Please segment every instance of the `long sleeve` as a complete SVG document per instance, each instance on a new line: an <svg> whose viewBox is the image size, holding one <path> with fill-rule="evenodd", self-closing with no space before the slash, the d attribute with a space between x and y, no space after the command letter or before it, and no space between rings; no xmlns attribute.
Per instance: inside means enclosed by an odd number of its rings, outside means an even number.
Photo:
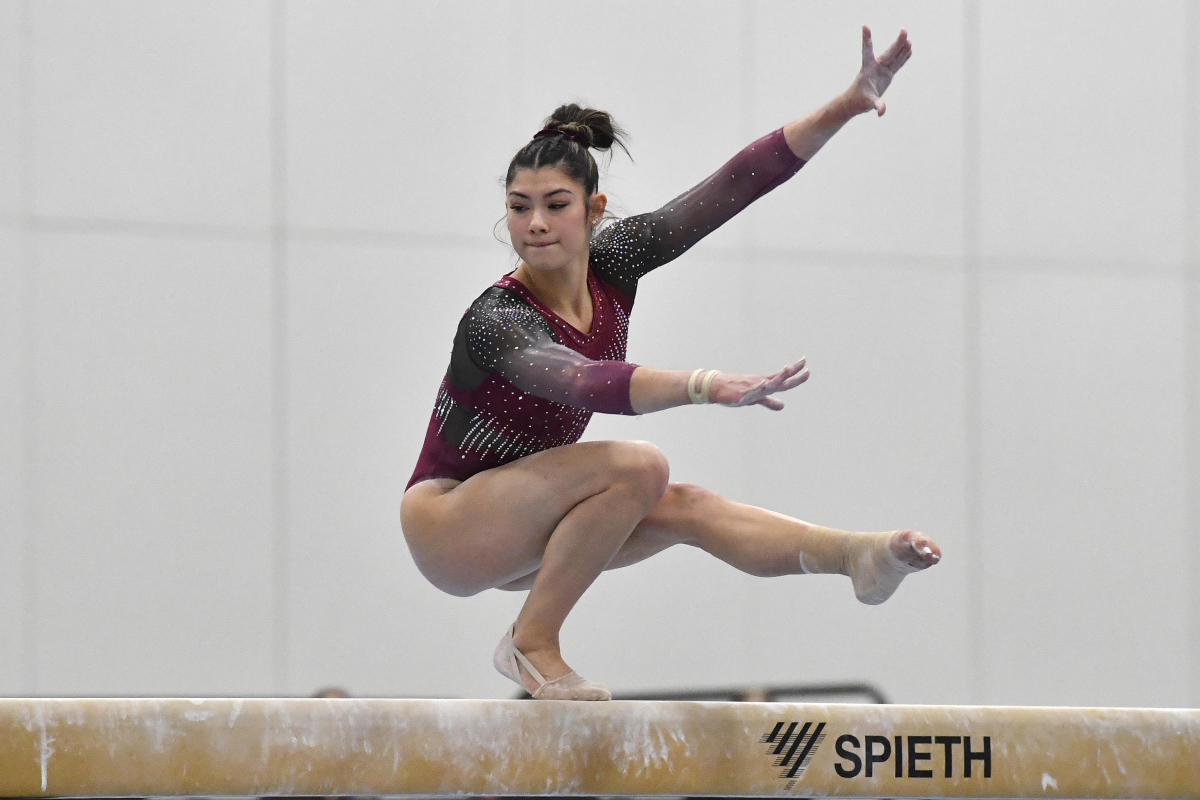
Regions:
<svg viewBox="0 0 1200 800"><path fill-rule="evenodd" d="M806 163L790 151L781 128L747 145L706 179L656 210L617 221L600 232L592 243L592 262L597 274L632 297L638 280L651 270L676 258L760 197L792 177Z"/></svg>

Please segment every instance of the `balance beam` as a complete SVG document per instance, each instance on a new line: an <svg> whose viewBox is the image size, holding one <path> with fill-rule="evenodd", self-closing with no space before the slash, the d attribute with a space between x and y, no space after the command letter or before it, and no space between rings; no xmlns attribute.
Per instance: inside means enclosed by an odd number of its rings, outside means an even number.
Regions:
<svg viewBox="0 0 1200 800"><path fill-rule="evenodd" d="M261 699L0 699L0 797L426 795L683 795L837 797L1000 797L1179 798L1200 796L1200 710L1177 710L630 701L586 702L494 700Z"/></svg>

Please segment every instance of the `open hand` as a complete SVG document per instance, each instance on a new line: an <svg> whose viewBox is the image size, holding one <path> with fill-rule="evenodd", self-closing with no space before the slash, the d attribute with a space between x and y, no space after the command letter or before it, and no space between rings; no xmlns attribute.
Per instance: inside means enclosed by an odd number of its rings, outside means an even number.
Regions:
<svg viewBox="0 0 1200 800"><path fill-rule="evenodd" d="M871 33L867 26L862 27L862 64L861 69L850 91L851 101L857 114L873 109L880 117L886 112L886 104L881 99L896 73L912 55L912 48L906 31L902 29L893 44L877 58L875 57Z"/></svg>
<svg viewBox="0 0 1200 800"><path fill-rule="evenodd" d="M709 392L710 401L717 404L734 407L758 404L773 410L779 410L784 407L784 403L771 395L791 389L805 382L810 377L804 358L771 375L762 376L737 375L720 373L714 377Z"/></svg>

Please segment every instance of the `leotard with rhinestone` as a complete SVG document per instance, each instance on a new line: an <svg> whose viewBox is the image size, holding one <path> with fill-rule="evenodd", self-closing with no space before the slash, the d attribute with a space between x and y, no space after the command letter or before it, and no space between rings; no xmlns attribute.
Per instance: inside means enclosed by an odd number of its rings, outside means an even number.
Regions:
<svg viewBox="0 0 1200 800"><path fill-rule="evenodd" d="M461 318L454 341L448 370L440 385L422 449L408 486L432 478L466 479L479 472L543 450L579 441L593 412L633 414L628 385L636 365L625 361L629 321L639 280L651 270L674 259L762 195L792 177L805 163L791 152L780 129L751 143L704 181L657 210L613 222L600 230L591 242L587 280L593 306L592 330L580 332L541 304L521 283L506 275L480 295Z"/></svg>

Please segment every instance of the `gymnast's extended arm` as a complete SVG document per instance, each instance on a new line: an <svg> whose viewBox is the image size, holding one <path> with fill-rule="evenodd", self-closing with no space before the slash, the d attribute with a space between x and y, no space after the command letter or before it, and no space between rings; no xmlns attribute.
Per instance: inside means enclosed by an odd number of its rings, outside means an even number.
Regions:
<svg viewBox="0 0 1200 800"><path fill-rule="evenodd" d="M905 30L879 58L875 58L870 29L862 27L862 66L850 87L822 107L746 147L708 179L656 211L621 221L601 233L592 245L592 262L598 274L633 297L638 279L645 271L672 259L749 204L790 177L854 116L873 110L880 116L887 110L882 99L895 74L912 55ZM774 395L800 385L810 376L802 359L770 375L695 373L654 369L620 361L593 361L556 342L543 321L529 308L502 302L474 322L472 359L481 370L499 372L516 387L536 396L603 413L640 414L703 401L731 406L758 404L776 411L784 406Z"/></svg>
<svg viewBox="0 0 1200 800"><path fill-rule="evenodd" d="M871 32L865 25L862 30L862 65L853 83L842 93L812 113L783 126L783 134L790 149L799 159L809 160L853 117L874 110L880 117L886 112L886 106L882 99L895 74L911 56L912 50L906 31L901 30L897 38L887 50L876 59L874 53Z"/></svg>
<svg viewBox="0 0 1200 800"><path fill-rule="evenodd" d="M704 180L656 210L617 221L600 230L592 244L592 262L597 274L632 297L640 278L652 270L675 259L763 195L789 179L852 118L872 110L881 116L886 108L882 98L897 71L911 56L911 45L904 30L879 58L875 58L870 30L862 28L862 67L848 88L810 114L793 121L749 144Z"/></svg>
<svg viewBox="0 0 1200 800"><path fill-rule="evenodd" d="M809 378L803 359L771 375L713 374L700 389L699 381L689 381L692 373L654 369L623 361L590 359L556 342L547 324L531 307L503 292L490 292L474 304L462 322L471 363L482 374L495 371L524 393L600 413L641 414L699 402L736 406L758 404L776 410L784 406L774 395L799 385Z"/></svg>

